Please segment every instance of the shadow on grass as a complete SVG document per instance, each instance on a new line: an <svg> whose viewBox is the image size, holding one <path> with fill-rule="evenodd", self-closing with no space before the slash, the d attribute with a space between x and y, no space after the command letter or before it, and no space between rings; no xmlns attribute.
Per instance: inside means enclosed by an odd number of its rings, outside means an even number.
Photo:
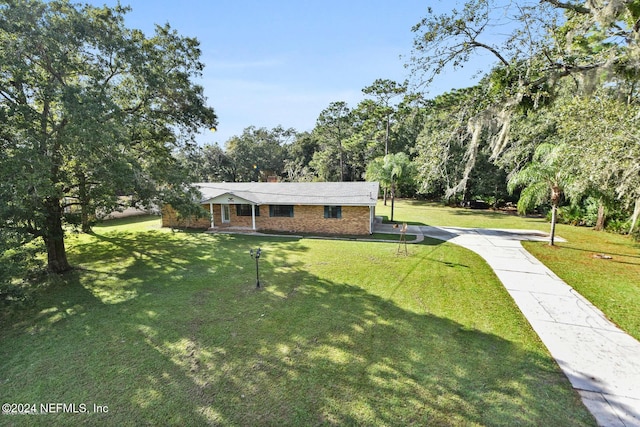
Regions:
<svg viewBox="0 0 640 427"><path fill-rule="evenodd" d="M610 261L617 262L634 265L640 265L640 255L636 254L629 253L615 252L610 250L606 250L602 251L594 248L586 249L569 244L565 243L559 243L556 247L563 249L580 252L595 254L603 253L607 255L629 258L635 258L639 260L638 262L622 262L614 258L613 260L605 260ZM610 245L622 246L626 246L619 243L607 243Z"/></svg>
<svg viewBox="0 0 640 427"><path fill-rule="evenodd" d="M327 281L310 273L303 253L310 249L301 241L224 235L117 232L95 236L95 240L71 248L72 261L85 267L64 277L61 283L48 289L34 315L7 326L0 337L15 344L2 348L4 396L13 401L30 401L39 396L41 401L92 402L109 406L109 414L48 416L47 422L56 426L81 421L121 424L302 425L591 425L591 420L552 360L504 339L428 313L416 313L366 291L356 283ZM254 262L247 249L259 246L266 252L260 263L267 288L255 290Z"/></svg>

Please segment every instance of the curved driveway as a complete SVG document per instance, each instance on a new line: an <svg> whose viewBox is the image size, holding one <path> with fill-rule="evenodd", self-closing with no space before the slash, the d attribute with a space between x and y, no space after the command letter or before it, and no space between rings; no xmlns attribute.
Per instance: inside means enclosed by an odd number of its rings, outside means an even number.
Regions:
<svg viewBox="0 0 640 427"><path fill-rule="evenodd" d="M408 227L407 234L416 234L417 240L406 243L421 243L425 236L454 243L477 253L488 263L574 387L580 394L585 405L591 411L599 425L610 427L640 427L640 343L609 321L603 313L524 249L520 242L524 240L548 241L548 235L539 231L484 229L453 227L413 226ZM376 223L374 232L400 234L400 229L388 224Z"/></svg>
<svg viewBox="0 0 640 427"><path fill-rule="evenodd" d="M449 227L412 226L408 231L457 244L478 253L490 265L529 322L580 395L585 405L595 417L599 425L621 427L640 427L640 343L606 319L603 313L525 250L520 242L524 240L549 240L545 234L537 231L477 229Z"/></svg>

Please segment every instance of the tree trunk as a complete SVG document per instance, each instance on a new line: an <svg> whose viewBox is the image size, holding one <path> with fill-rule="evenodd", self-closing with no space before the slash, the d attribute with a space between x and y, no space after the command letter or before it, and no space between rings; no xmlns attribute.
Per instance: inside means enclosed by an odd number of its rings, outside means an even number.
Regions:
<svg viewBox="0 0 640 427"><path fill-rule="evenodd" d="M395 184L392 184L391 189L391 222L393 222L394 218L394 209L395 191Z"/></svg>
<svg viewBox="0 0 640 427"><path fill-rule="evenodd" d="M385 187L383 190L383 203L385 207L387 204L387 190Z"/></svg>
<svg viewBox="0 0 640 427"><path fill-rule="evenodd" d="M342 143L340 139L338 139L339 157L340 177L340 182L344 182L344 157Z"/></svg>
<svg viewBox="0 0 640 427"><path fill-rule="evenodd" d="M639 217L640 217L640 198L636 200L635 205L634 212L633 212L631 224L630 229L628 234L632 234L637 222Z"/></svg>
<svg viewBox="0 0 640 427"><path fill-rule="evenodd" d="M391 115L387 114L386 128L385 141L385 156L388 154L389 136L390 120L390 116Z"/></svg>
<svg viewBox="0 0 640 427"><path fill-rule="evenodd" d="M604 204L601 199L599 202L597 218L596 224L594 229L597 231L601 231L604 229L605 221L605 209Z"/></svg>
<svg viewBox="0 0 640 427"><path fill-rule="evenodd" d="M550 246L554 246L555 240L555 234L557 215L557 211L558 207L557 204L552 204L552 216L551 223L550 242Z"/></svg>
<svg viewBox="0 0 640 427"><path fill-rule="evenodd" d="M551 195L552 215L551 226L550 241L550 245L554 247L555 239L555 233L557 218L557 212L561 197L562 193L561 189L558 185L554 184L551 188Z"/></svg>
<svg viewBox="0 0 640 427"><path fill-rule="evenodd" d="M83 233L89 233L92 231L91 228L89 206L89 200L87 192L86 179L85 175L82 173L78 173L79 185L79 195L81 211L81 229Z"/></svg>
<svg viewBox="0 0 640 427"><path fill-rule="evenodd" d="M62 225L62 210L58 199L51 199L46 202L46 218L44 234L44 240L47 248L48 270L54 273L63 273L72 269L67 259L64 241L64 231Z"/></svg>
<svg viewBox="0 0 640 427"><path fill-rule="evenodd" d="M92 229L90 219L90 217L87 206L83 204L82 206L81 204L81 229L83 233L91 233Z"/></svg>

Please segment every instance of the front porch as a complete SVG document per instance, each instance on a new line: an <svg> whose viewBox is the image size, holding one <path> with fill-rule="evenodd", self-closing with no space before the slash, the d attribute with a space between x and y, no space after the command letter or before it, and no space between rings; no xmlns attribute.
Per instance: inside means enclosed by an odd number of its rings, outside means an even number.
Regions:
<svg viewBox="0 0 640 427"><path fill-rule="evenodd" d="M203 206L208 206L210 221L208 230L231 229L247 231L257 231L256 218L259 214L259 206L253 201L249 200L227 193L217 197L203 201Z"/></svg>

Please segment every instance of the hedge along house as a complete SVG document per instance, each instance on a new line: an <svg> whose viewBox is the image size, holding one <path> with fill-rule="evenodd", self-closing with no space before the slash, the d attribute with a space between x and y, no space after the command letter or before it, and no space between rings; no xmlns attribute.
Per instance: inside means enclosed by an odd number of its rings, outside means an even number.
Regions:
<svg viewBox="0 0 640 427"><path fill-rule="evenodd" d="M228 228L258 231L275 231L332 234L349 234L364 235L372 233L379 188L378 182L326 182L276 183L252 182L250 183L200 183L194 184L202 193L202 205L209 213L209 217L180 219L169 205L164 207L162 221L163 227L185 227L218 230Z"/></svg>

